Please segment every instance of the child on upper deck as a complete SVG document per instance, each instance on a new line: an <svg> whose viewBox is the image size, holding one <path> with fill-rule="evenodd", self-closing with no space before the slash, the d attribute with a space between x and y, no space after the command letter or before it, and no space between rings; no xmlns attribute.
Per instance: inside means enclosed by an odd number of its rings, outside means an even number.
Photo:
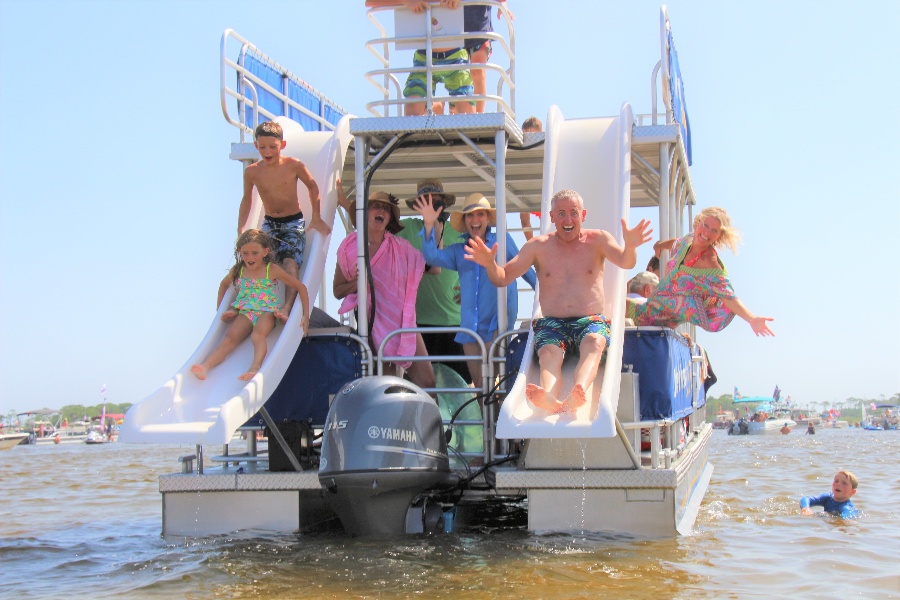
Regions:
<svg viewBox="0 0 900 600"><path fill-rule="evenodd" d="M261 229L273 239L275 260L291 277L298 278L303 259L306 235L306 222L300 206L296 182L301 181L307 188L312 211L309 227L327 235L332 229L320 217L320 195L318 186L304 163L296 158L282 156L281 152L286 146L282 127L277 123L270 121L259 124L254 133L254 144L262 159L244 169L244 190L239 210L238 235L256 225L248 222L252 199L252 191L255 186L265 211L265 218ZM286 286L284 310L275 314L283 320L287 319L296 297L296 290Z"/></svg>
<svg viewBox="0 0 900 600"><path fill-rule="evenodd" d="M454 97L472 96L474 92L473 81L469 68L469 54L465 48L432 47L432 66L459 65L459 69L432 72L432 96L438 83L443 83L449 96ZM459 0L442 0L430 2L423 0L366 0L365 5L369 7L389 7L404 8L414 13L421 13L425 11L428 4L455 10L459 5ZM422 98L426 97L427 75L423 72L411 72L407 79L403 94L405 98ZM456 113L474 113L476 108L474 100L452 101L452 106ZM426 114L426 105L423 101L404 105L404 114L408 116L417 116ZM424 67L426 63L425 49L418 49L414 55L414 67ZM433 107L434 114L444 114L443 102L434 102Z"/></svg>
<svg viewBox="0 0 900 600"><path fill-rule="evenodd" d="M805 496L800 499L801 515L812 515L811 506L824 506L824 512L845 518L855 518L858 514L850 499L857 492L858 480L854 474L843 469L835 475L832 485L832 491L818 496Z"/></svg>

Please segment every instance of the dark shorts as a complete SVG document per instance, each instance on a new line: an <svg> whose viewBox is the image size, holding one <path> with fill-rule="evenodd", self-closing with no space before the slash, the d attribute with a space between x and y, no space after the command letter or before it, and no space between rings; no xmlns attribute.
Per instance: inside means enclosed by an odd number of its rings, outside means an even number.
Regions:
<svg viewBox="0 0 900 600"><path fill-rule="evenodd" d="M481 38L482 39L470 40L466 40L465 48L467 51L470 57L481 49L486 46L487 57L490 58L492 52L492 48L489 40Z"/></svg>
<svg viewBox="0 0 900 600"><path fill-rule="evenodd" d="M265 216L261 229L274 240L274 251L277 262L281 263L287 258L291 258L297 263L298 267L302 265L305 246L305 222L302 212L286 217L275 217Z"/></svg>
<svg viewBox="0 0 900 600"><path fill-rule="evenodd" d="M590 334L598 334L604 337L606 341L606 346L603 353L604 357L610 342L610 323L608 318L602 315L592 315L584 317L556 318L548 317L536 319L532 327L535 334L535 345L536 351L547 344L556 346L565 351L577 349L585 337Z"/></svg>

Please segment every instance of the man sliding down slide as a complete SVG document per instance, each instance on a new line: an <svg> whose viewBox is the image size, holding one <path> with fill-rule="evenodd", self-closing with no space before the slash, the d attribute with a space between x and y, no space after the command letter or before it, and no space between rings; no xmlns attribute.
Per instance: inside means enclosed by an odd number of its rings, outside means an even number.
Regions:
<svg viewBox="0 0 900 600"><path fill-rule="evenodd" d="M497 244L489 249L481 239L471 239L466 249L467 259L485 267L489 278L495 286L507 286L534 265L539 283L539 298L543 317L533 323L540 373L540 386L528 383L525 396L535 406L553 413L576 410L587 402L586 389L595 378L609 342L609 319L602 314L604 307L603 275L606 258L621 269L632 269L636 263L636 248L650 240L652 232L649 221L643 219L634 229L628 229L626 221L622 220L624 249L608 231L580 228L586 215L582 198L576 191L564 190L556 193L551 200L550 218L556 230L527 241L518 254L503 267L496 263ZM579 349L580 357L575 369L574 384L568 399L558 400L562 382L562 364L567 350Z"/></svg>

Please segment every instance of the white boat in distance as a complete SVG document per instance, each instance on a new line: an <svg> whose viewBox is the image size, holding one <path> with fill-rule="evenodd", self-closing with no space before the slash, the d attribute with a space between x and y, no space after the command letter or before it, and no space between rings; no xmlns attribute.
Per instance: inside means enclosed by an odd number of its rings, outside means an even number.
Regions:
<svg viewBox="0 0 900 600"><path fill-rule="evenodd" d="M12 433L6 433L0 434L0 450L6 450L12 448L21 443L28 438L29 434L26 432L16 432Z"/></svg>
<svg viewBox="0 0 900 600"><path fill-rule="evenodd" d="M780 390L777 385L772 398L756 396L752 397L741 396L736 387L734 394L734 403L752 403L757 404L753 416L748 419L742 419L748 425L744 430L738 429L738 423L734 424L730 434L745 434L756 435L768 433L780 433L783 427L793 428L797 426L797 421L793 420L789 401L780 401Z"/></svg>

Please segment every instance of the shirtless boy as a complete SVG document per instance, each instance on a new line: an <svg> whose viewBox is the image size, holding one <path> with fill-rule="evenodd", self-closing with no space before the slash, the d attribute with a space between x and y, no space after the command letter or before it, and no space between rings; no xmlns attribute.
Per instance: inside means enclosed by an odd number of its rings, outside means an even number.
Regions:
<svg viewBox="0 0 900 600"><path fill-rule="evenodd" d="M606 231L580 228L586 214L581 196L574 190L562 190L552 197L550 218L556 230L527 241L518 254L503 267L496 264L497 243L490 249L479 239L470 239L466 258L485 267L489 278L495 286L505 286L524 274L531 266L535 267L539 284L539 296L543 317L534 321L535 342L540 368L540 386L530 383L526 388L526 397L535 406L554 413L575 410L587 402L585 389L594 380L609 342L609 319L603 315L604 305L603 274L606 259L622 269L632 269L636 263L636 248L650 240L652 232L649 221L643 220L634 228L628 230L626 220L622 220L624 248ZM566 351L573 350L577 345L580 355L574 374L574 385L568 398L558 400L562 382L562 366Z"/></svg>
<svg viewBox="0 0 900 600"><path fill-rule="evenodd" d="M309 227L327 236L332 228L320 218L320 193L317 185L304 163L292 157L280 156L286 145L281 126L270 120L259 125L254 132L254 145L260 153L261 159L244 170L244 188L238 216L238 234L255 227L255 223L248 223L252 199L252 189L256 187L265 211L265 218L261 229L274 239L277 262L292 277L299 278L299 268L302 263L306 234L306 222L302 213L297 192L297 181L302 182L307 188L312 209L312 215ZM279 319L286 321L296 298L297 291L286 286L284 307L274 313Z"/></svg>

